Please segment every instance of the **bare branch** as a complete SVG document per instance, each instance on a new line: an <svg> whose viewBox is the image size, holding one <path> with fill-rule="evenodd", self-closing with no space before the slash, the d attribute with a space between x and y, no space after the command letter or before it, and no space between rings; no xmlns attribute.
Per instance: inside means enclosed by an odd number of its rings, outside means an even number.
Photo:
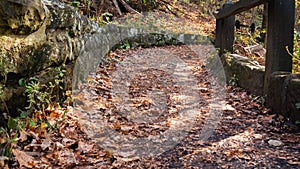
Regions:
<svg viewBox="0 0 300 169"><path fill-rule="evenodd" d="M117 1L115 0L113 0L113 2L115 6L116 7L119 14L120 15L122 15L122 12L119 6Z"/></svg>
<svg viewBox="0 0 300 169"><path fill-rule="evenodd" d="M123 6L124 6L126 10L132 13L139 13L139 12L135 10L130 6L123 0L119 0Z"/></svg>

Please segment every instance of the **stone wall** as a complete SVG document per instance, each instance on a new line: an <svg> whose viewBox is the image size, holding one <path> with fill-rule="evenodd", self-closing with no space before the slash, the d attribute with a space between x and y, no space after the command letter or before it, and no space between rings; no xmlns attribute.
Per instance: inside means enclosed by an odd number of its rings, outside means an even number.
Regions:
<svg viewBox="0 0 300 169"><path fill-rule="evenodd" d="M223 63L227 81L228 83L234 77L237 82L237 85L243 88L248 92L260 96L264 96L266 99L266 105L275 113L277 113L289 118L294 121L300 120L300 109L296 108L296 103L300 103L300 74L292 74L289 72L275 72L272 74L268 88L267 95L264 95L264 80L265 68L253 60L246 57L234 54L226 54L222 56L222 61Z"/></svg>
<svg viewBox="0 0 300 169"><path fill-rule="evenodd" d="M0 2L0 37L1 41L0 48L0 110L1 114L7 114L14 115L18 114L18 109L24 107L26 103L26 99L23 95L24 88L19 86L19 79L24 78L28 78L32 76L39 76L39 74L46 74L42 71L51 71L50 67L59 66L74 61L81 51L82 48L85 44L83 40L101 30L96 23L92 22L87 18L81 15L73 8L55 0L51 1L43 0L7 0Z"/></svg>
<svg viewBox="0 0 300 169"><path fill-rule="evenodd" d="M275 72L271 75L270 80L270 84L268 88L268 94L266 98L267 104L267 106L271 108L274 112L281 114L293 120L293 121L300 120L300 110L296 106L297 103L300 103L300 74L292 74L289 72Z"/></svg>
<svg viewBox="0 0 300 169"><path fill-rule="evenodd" d="M265 69L264 66L259 65L257 62L246 57L235 54L227 54L222 56L223 66L224 64L224 69L226 74L226 78L228 83L232 78L236 78L235 80L237 81L237 85L243 88L247 91L252 94L263 96L264 91L263 93L264 87L263 88L264 80L264 73Z"/></svg>
<svg viewBox="0 0 300 169"><path fill-rule="evenodd" d="M24 87L19 86L19 80L24 78L26 82L31 77L36 77L40 80L41 84L45 84L54 79L56 73L52 68L62 66L68 69L65 81L64 90L71 89L71 82L73 82L73 91L75 91L79 83L84 81L88 74L95 70L96 66L100 63L101 59L111 50L123 43L130 43L131 47L140 46L146 46L169 44L181 44L204 43L210 42L207 37L196 35L177 34L167 33L162 31L150 32L141 28L132 28L119 25L109 24L102 28L96 23L91 21L86 17L79 14L75 9L56 0L22 0L18 1L9 0L0 2L0 24L0 36L1 40L0 49L0 115L0 125L4 125L3 117L19 115L18 109L24 109L27 103L27 98L23 95ZM9 13L5 10L9 8Z"/></svg>

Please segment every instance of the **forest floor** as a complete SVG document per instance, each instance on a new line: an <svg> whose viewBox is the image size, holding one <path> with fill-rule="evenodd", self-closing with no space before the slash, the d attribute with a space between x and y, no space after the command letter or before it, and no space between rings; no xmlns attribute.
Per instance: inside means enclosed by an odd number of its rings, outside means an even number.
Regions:
<svg viewBox="0 0 300 169"><path fill-rule="evenodd" d="M155 47L146 49L140 48L124 50L117 50L110 53L109 58L113 58L109 64L101 65L91 81L97 83L88 83L82 87L82 93L77 96L82 103L78 108L88 114L90 121L81 121L83 113L76 109L69 107L65 116L63 110L47 110L49 124L56 124L56 128L51 133L47 133L47 125L33 131L21 131L18 144L14 147L13 152L18 163L14 163L11 167L16 169L19 165L30 168L236 168L237 165L241 168L300 168L300 138L299 127L293 124L282 117L275 114L263 106L263 98L247 94L244 90L233 86L226 86L225 103L219 115L220 120L208 139L200 138L203 133L205 123L209 114L211 99L218 96L213 95L213 83L209 78L209 73L206 68L204 60L193 52L190 46L182 46L171 46ZM89 126L97 126L97 121L101 121L100 115L109 127L121 135L142 138L162 134L169 129L168 121L179 116L180 104L176 98L184 86L177 87L173 84L172 78L152 68L146 72L137 72L136 79L132 79L128 98L134 98L133 106L140 110L143 116L149 111L149 107L157 98L146 98L144 91L150 88L156 88L168 93L167 102L167 111L156 117L160 118L149 123L134 121L118 111L114 106L114 101L110 93L112 89L109 78L118 66L116 60L122 60L142 52L152 52L161 50L171 51L184 60L194 75L197 86L196 91L202 99L199 103L199 114L185 137L172 147L161 153L153 156L132 159L128 161L122 154L127 152L116 153L103 148L105 138L112 139L110 135L105 135L101 138L93 135L101 130L92 130ZM93 110L98 110L96 114L88 113ZM141 75L148 78L137 78ZM88 138L87 131L92 138ZM156 147L147 147L151 149ZM134 149L134 145L130 148Z"/></svg>
<svg viewBox="0 0 300 169"><path fill-rule="evenodd" d="M224 102L220 113L216 119L216 127L205 139L201 138L207 119L210 115L211 101L219 95L214 89L214 85L206 65L206 61L192 50L195 46L182 45L180 46L168 46L128 49L124 50L120 49L111 52L107 57L110 62L104 65L100 65L96 73L87 80L93 83L86 83L82 88L82 93L76 96L82 103L79 107L83 110L99 110L96 115L90 113L88 117L92 122L87 124L82 122L82 112L72 107L60 109L47 109L45 113L48 123L26 130L20 130L16 143L12 147L13 159L9 164L4 156L0 157L0 168L132 168L271 168L300 168L300 128L288 120L264 107L264 99L260 97L249 94L242 89L235 86L225 86L225 91L219 93L224 96ZM128 160L124 160L122 153L117 154L103 147L100 136L95 137L89 128L97 118L104 120L109 127L121 135L133 137L144 138L161 134L169 129L171 125L170 119L177 118L183 105L178 100L180 93L184 90L184 86L176 86L175 80L168 73L154 69L138 72L130 83L129 97L136 108L144 115L155 101L155 97L149 98L144 91L155 88L160 90L153 93L159 95L160 91L169 94L165 101L158 98L158 102L167 102L165 114L159 114L159 118L147 124L136 120L128 119L120 114L114 106L114 101L110 93L112 89L110 77L117 71L118 65L128 58L142 53L150 55L158 51L166 51L173 55L178 56L188 66L192 73L197 87L193 90L201 97L198 106L199 115L194 119L195 122L187 132L186 136L172 147L160 153L150 156ZM189 5L183 4L176 6L178 10L171 14L163 10L153 12L153 16L167 19L159 23L161 27L173 32L190 33L209 35L213 33L215 22L212 16L203 14L204 6ZM211 50L208 46L200 46L205 55Z"/></svg>

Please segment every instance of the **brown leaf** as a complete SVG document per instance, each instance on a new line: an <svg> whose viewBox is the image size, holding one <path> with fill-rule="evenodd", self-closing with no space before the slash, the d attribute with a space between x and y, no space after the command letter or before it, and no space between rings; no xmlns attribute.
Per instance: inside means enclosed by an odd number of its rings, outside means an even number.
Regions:
<svg viewBox="0 0 300 169"><path fill-rule="evenodd" d="M260 119L262 121L269 123L271 123L276 115L277 114L272 114L274 115L265 116Z"/></svg>
<svg viewBox="0 0 300 169"><path fill-rule="evenodd" d="M8 160L9 160L9 158L5 156L0 156L0 168L7 169L9 169L8 164L5 164L5 161Z"/></svg>
<svg viewBox="0 0 300 169"><path fill-rule="evenodd" d="M41 145L42 150L44 150L51 146L52 141L50 136L51 135L47 134L45 139L43 141Z"/></svg>
<svg viewBox="0 0 300 169"><path fill-rule="evenodd" d="M20 135L18 139L19 142L23 142L27 140L28 133L23 130L20 130L19 133Z"/></svg>
<svg viewBox="0 0 300 169"><path fill-rule="evenodd" d="M26 152L16 149L13 149L12 151L20 166L20 167L24 166L29 168L33 168L34 164L34 158L26 153Z"/></svg>
<svg viewBox="0 0 300 169"><path fill-rule="evenodd" d="M236 111L236 109L229 104L226 104L223 108L223 110L232 111Z"/></svg>
<svg viewBox="0 0 300 169"><path fill-rule="evenodd" d="M289 160L288 163L292 165L300 165L300 161L295 161Z"/></svg>
<svg viewBox="0 0 300 169"><path fill-rule="evenodd" d="M57 154L58 156L59 163L57 164L62 165L69 165L69 166L71 165L78 164L78 160L77 162L74 152L70 151L72 150L67 149L63 151L59 151L58 153L60 154Z"/></svg>
<svg viewBox="0 0 300 169"><path fill-rule="evenodd" d="M75 144L76 142L76 140L67 138L63 138L62 143L64 146L69 147Z"/></svg>
<svg viewBox="0 0 300 169"><path fill-rule="evenodd" d="M0 144L3 144L7 142L7 138L4 136L3 138L3 135L1 139L0 137Z"/></svg>
<svg viewBox="0 0 300 169"><path fill-rule="evenodd" d="M234 157L232 156L236 157L240 157L239 158L243 157L243 155L242 150L236 149L238 150L231 150L227 152L225 152L226 155L230 157Z"/></svg>
<svg viewBox="0 0 300 169"><path fill-rule="evenodd" d="M79 141L78 144L78 148L75 150L78 150L80 152L86 153L92 150L92 149L94 145L86 143L87 142Z"/></svg>

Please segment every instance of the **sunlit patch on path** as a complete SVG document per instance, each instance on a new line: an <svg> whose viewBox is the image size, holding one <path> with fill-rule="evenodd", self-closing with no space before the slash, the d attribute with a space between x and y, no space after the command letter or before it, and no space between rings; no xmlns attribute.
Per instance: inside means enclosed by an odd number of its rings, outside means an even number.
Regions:
<svg viewBox="0 0 300 169"><path fill-rule="evenodd" d="M180 46L172 46L145 48L141 48L126 50L118 50L111 52L99 66L96 72L89 76L86 84L81 86L81 92L76 97L80 111L81 123L90 137L96 140L99 144L124 160L128 160L160 154L170 149L180 142L188 133L195 123L200 123L204 127L199 139L202 140L206 139L210 136L217 125L221 115L223 105L224 93L222 90L224 83L220 83L217 79L213 77L214 72L207 67L208 61L208 56L213 55L213 47L208 45L184 45Z"/></svg>

